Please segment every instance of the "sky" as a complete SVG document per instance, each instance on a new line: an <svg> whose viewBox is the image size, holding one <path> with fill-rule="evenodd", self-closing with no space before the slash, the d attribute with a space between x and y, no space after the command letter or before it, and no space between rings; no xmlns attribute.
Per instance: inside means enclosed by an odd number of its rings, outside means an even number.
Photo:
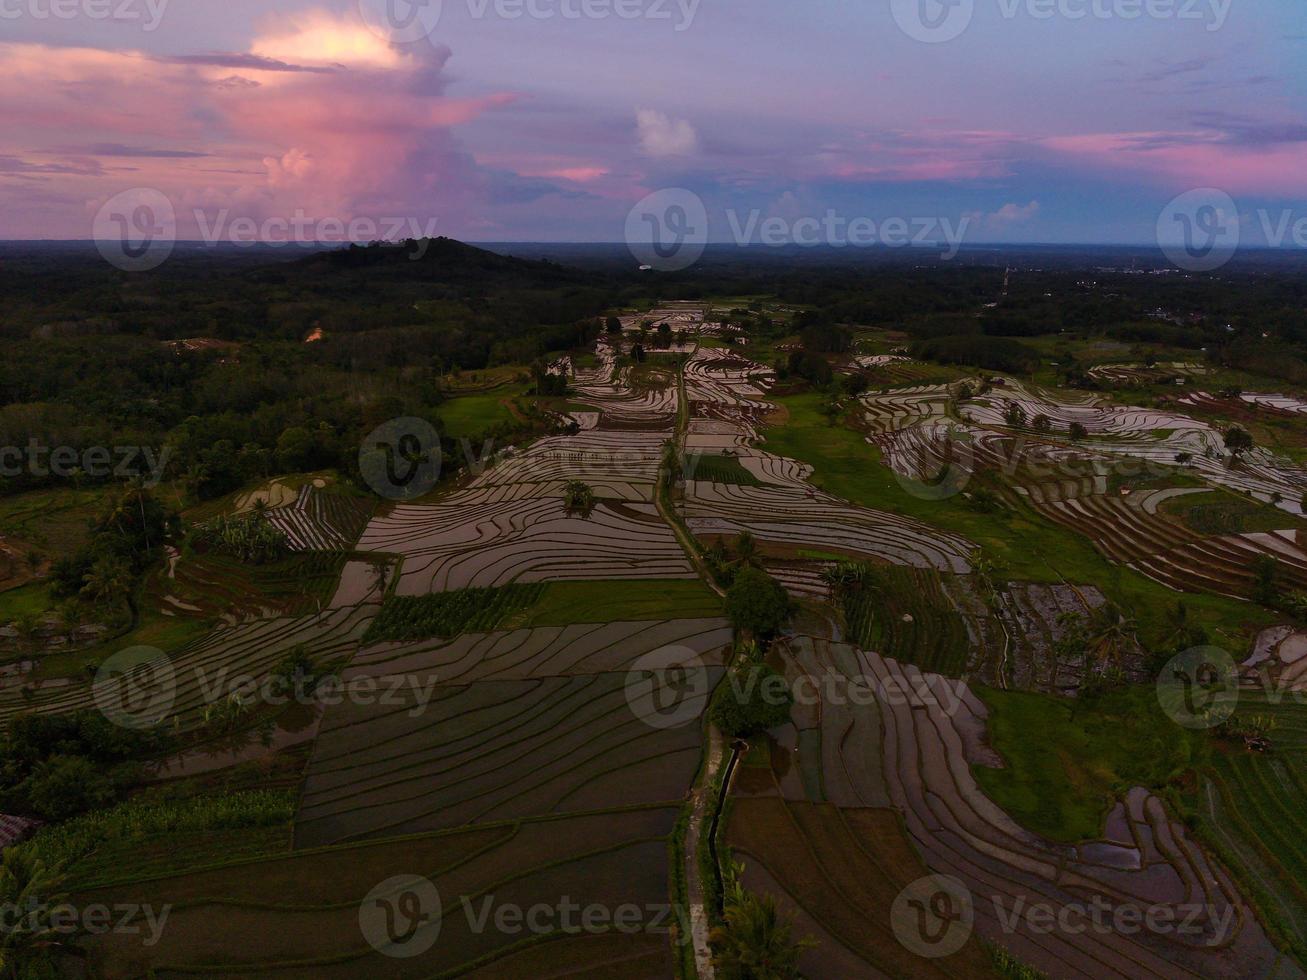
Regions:
<svg viewBox="0 0 1307 980"><path fill-rule="evenodd" d="M898 222L912 230L963 228L971 242L1150 243L1177 195L1210 188L1250 244L1292 244L1297 221L1307 237L1307 5L1300 0L432 0L414 9L404 0L0 0L0 239L88 239L140 201L165 202L181 239L388 238L441 234L472 241L622 241L637 203L668 194L702 203L708 239L874 243Z"/></svg>

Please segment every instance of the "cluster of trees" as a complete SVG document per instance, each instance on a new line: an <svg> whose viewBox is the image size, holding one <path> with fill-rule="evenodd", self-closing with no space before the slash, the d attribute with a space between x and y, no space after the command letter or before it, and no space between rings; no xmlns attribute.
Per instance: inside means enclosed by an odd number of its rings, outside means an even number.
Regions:
<svg viewBox="0 0 1307 980"><path fill-rule="evenodd" d="M833 370L828 360L820 354L804 350L791 352L782 369L778 370L778 377L785 379L791 377L801 378L818 387L830 384L833 379Z"/></svg>
<svg viewBox="0 0 1307 980"><path fill-rule="evenodd" d="M262 565L272 563L286 557L291 551L285 534L271 523L261 507L251 514L241 517L221 516L195 530L192 535L192 542L201 548L212 549L229 555L246 564Z"/></svg>
<svg viewBox="0 0 1307 980"><path fill-rule="evenodd" d="M58 598L78 598L113 610L120 603L131 604L133 592L140 577L160 553L166 537L178 529L178 516L171 513L146 489L138 485L127 487L112 497L107 508L92 524L88 543L73 554L62 556L52 566L51 589Z"/></svg>
<svg viewBox="0 0 1307 980"><path fill-rule="evenodd" d="M11 721L5 740L0 770L0 795L6 812L28 813L48 821L65 820L80 813L112 803L141 778L140 758L161 752L169 746L170 736L159 730L136 731L115 725L98 712L89 710L70 715L19 715Z"/></svg>
<svg viewBox="0 0 1307 980"><path fill-rule="evenodd" d="M955 335L938 337L915 342L911 348L912 355L920 359L1018 374L1031 372L1039 363L1039 352L1015 340L974 335Z"/></svg>

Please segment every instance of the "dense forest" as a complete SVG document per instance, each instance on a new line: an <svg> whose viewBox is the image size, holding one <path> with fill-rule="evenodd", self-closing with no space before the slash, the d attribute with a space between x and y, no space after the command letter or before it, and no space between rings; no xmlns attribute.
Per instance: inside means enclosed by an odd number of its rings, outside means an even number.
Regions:
<svg viewBox="0 0 1307 980"><path fill-rule="evenodd" d="M1307 380L1307 280L1287 272L1239 269L1203 277L1086 268L1002 266L996 261L852 261L788 264L750 250L715 253L694 269L666 275L635 272L630 263L584 261L573 268L547 258L525 259L441 239L306 253L298 249L182 250L152 273L122 273L83 249L8 245L0 257L0 335L8 354L0 363L0 446L138 446L169 447L168 478L184 477L199 498L213 497L269 473L334 466L348 470L362 434L386 419L409 414L438 420L450 373L532 363L592 340L606 311L670 299L740 295L765 296L796 311L785 326L742 313L739 324L760 337L795 329L809 354L841 351L849 342L848 326L889 326L908 332L917 357L996 370L1024 371L1038 358L1025 339L1057 334L1202 349L1211 360L1295 381ZM1 480L6 493L39 486L49 478L24 471ZM799 359L788 367L805 376L821 372L817 359Z"/></svg>

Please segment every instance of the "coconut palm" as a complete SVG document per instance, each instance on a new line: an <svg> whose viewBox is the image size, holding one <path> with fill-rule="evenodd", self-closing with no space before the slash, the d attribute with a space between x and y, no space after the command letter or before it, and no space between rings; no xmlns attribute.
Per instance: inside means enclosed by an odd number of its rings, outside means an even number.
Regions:
<svg viewBox="0 0 1307 980"><path fill-rule="evenodd" d="M663 443L661 464L662 470L667 476L668 484L674 484L680 476L682 471L681 457L674 440L668 440Z"/></svg>
<svg viewBox="0 0 1307 980"><path fill-rule="evenodd" d="M872 579L873 574L871 568L866 563L850 561L841 561L822 570L821 578L838 598L862 590Z"/></svg>
<svg viewBox="0 0 1307 980"><path fill-rule="evenodd" d="M61 891L64 879L58 868L48 867L22 847L12 847L5 850L0 858L0 907L15 910L16 921L8 921L0 932L0 975L16 978L27 975L27 970L34 960L56 949L70 945L75 937L75 930L62 925L57 931L51 924L51 913L64 904L67 896Z"/></svg>
<svg viewBox="0 0 1307 980"><path fill-rule="evenodd" d="M93 602L109 602L119 598L125 598L131 590L134 581L129 565L120 559L109 557L104 557L97 560L85 576L80 594Z"/></svg>
<svg viewBox="0 0 1307 980"><path fill-rule="evenodd" d="M758 896L747 892L736 882L728 886L724 916L724 925L713 930L710 936L710 944L714 952L714 969L723 980L793 980L800 977L798 961L802 952L813 945L810 939L795 940L792 923L781 918L772 895Z"/></svg>
<svg viewBox="0 0 1307 980"><path fill-rule="evenodd" d="M14 620L12 624L24 646L30 648L35 645L36 634L40 624L40 616L36 613L29 610L20 613Z"/></svg>
<svg viewBox="0 0 1307 980"><path fill-rule="evenodd" d="M1095 610L1090 618L1089 629L1089 652L1099 664L1111 660L1117 667L1121 666L1124 651L1133 644L1137 626L1134 621L1126 618L1116 605L1109 602Z"/></svg>
<svg viewBox="0 0 1307 980"><path fill-rule="evenodd" d="M753 534L747 530L743 530L735 541L734 550L737 561L741 566L754 566L758 565L757 543Z"/></svg>

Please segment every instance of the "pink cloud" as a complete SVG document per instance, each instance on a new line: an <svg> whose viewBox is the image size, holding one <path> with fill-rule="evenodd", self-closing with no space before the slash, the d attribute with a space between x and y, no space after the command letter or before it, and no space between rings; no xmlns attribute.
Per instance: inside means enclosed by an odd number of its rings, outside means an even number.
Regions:
<svg viewBox="0 0 1307 980"><path fill-rule="evenodd" d="M826 148L817 156L824 174L842 180L895 182L952 181L998 178L1008 176L1019 139L1010 133L998 131L929 131L887 132L868 137L854 144Z"/></svg>
<svg viewBox="0 0 1307 980"><path fill-rule="evenodd" d="M377 41L361 24L321 14L281 24L251 44L250 54L163 59L139 53L0 43L0 118L7 120L0 155L13 164L0 170L0 211L11 213L8 202L27 193L32 179L56 179L64 195L82 199L91 214L107 198L128 187L153 186L172 198L179 211L179 234L190 235L188 215L192 208L223 208L257 220L301 212L320 217L454 216L470 211L481 179L476 162L458 145L453 130L515 100L506 91L458 99L444 94L447 51L428 46L394 49ZM3 233L86 236L88 216L63 215L70 226L33 229L6 226ZM96 146L114 146L114 153L97 157Z"/></svg>
<svg viewBox="0 0 1307 980"><path fill-rule="evenodd" d="M1307 192L1307 142L1241 144L1229 141L1222 133L1210 131L1183 132L1148 132L1102 133L1053 137L1042 140L1039 145L1058 157L1064 165L1075 165L1098 176L1115 177L1131 181L1144 180L1179 190L1212 185L1233 193L1297 196Z"/></svg>

